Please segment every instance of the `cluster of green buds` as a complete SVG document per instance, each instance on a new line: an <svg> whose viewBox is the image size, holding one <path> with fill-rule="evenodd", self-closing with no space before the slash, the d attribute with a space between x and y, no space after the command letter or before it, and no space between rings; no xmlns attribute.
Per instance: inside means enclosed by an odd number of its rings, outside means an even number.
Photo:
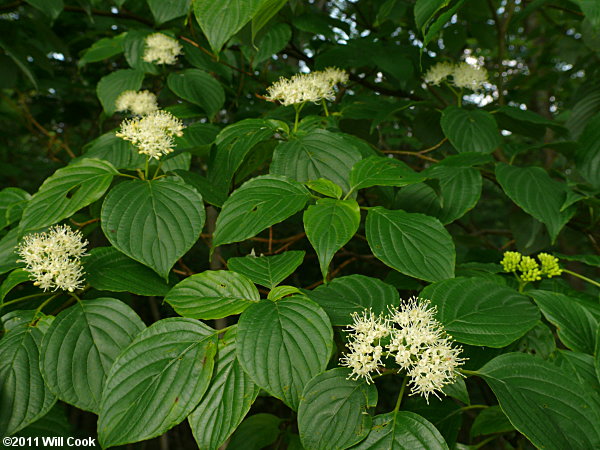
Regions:
<svg viewBox="0 0 600 450"><path fill-rule="evenodd" d="M545 276L549 278L561 275L563 271L558 264L558 258L546 253L541 253L537 255L538 262L533 257L525 256L518 252L506 251L501 264L505 272L514 273L522 283L537 281L541 280Z"/></svg>

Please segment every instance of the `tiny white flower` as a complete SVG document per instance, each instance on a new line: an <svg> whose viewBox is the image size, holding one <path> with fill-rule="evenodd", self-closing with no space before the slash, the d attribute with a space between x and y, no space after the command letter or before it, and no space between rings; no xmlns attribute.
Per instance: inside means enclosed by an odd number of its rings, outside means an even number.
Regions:
<svg viewBox="0 0 600 450"><path fill-rule="evenodd" d="M467 88L476 91L483 89L484 85L488 80L487 70L485 68L471 65L465 62L456 65L452 74L453 78L453 84L458 87L463 88Z"/></svg>
<svg viewBox="0 0 600 450"><path fill-rule="evenodd" d="M144 154L150 157L158 160L161 156L171 153L175 147L174 136L182 136L184 126L181 121L168 112L160 110L148 114L140 118L129 119L122 122L120 130L115 135L129 141L135 146L140 154Z"/></svg>
<svg viewBox="0 0 600 450"><path fill-rule="evenodd" d="M120 94L115 103L117 111L130 111L135 115L140 116L145 115L158 110L158 107L156 95L146 90L140 91L126 90Z"/></svg>
<svg viewBox="0 0 600 450"><path fill-rule="evenodd" d="M278 101L285 106L310 102L316 103L325 100L333 100L335 96L334 88L336 84L347 82L348 76L346 72L336 68L331 67L321 71L317 71L306 74L298 74L288 79L282 77L267 89L268 93L266 98L271 101Z"/></svg>
<svg viewBox="0 0 600 450"><path fill-rule="evenodd" d="M176 63L177 56L181 54L182 47L177 40L165 35L161 33L154 33L149 35L145 39L145 49L143 59L145 62L161 64L167 64L171 65Z"/></svg>
<svg viewBox="0 0 600 450"><path fill-rule="evenodd" d="M73 231L69 226L53 226L48 232L26 235L17 250L21 258L18 262L24 262L26 266L25 270L29 273L35 284L45 291L51 289L55 291L59 289L71 292L81 288L83 284L83 269L80 262L80 258L85 255L85 248L87 244L79 231Z"/></svg>
<svg viewBox="0 0 600 450"><path fill-rule="evenodd" d="M448 62L440 62L430 67L425 75L424 79L427 84L438 85L453 73L454 69L454 65Z"/></svg>

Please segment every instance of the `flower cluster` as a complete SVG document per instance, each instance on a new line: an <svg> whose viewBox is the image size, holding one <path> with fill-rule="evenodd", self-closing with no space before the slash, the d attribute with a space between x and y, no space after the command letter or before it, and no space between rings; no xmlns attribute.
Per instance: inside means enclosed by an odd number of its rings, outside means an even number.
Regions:
<svg viewBox="0 0 600 450"><path fill-rule="evenodd" d="M161 64L167 64L171 65L176 63L177 56L181 54L182 47L177 40L161 33L155 33L148 35L145 39L145 48L143 58L145 62Z"/></svg>
<svg viewBox="0 0 600 450"><path fill-rule="evenodd" d="M371 371L379 372L379 368L382 364L382 338L389 337L385 355L393 358L395 362L410 379L411 395L418 394L423 396L428 400L430 394L438 396L438 392L442 392L443 387L454 382L458 373L457 369L465 360L459 356L462 351L462 347L454 346L449 335L447 336L442 325L435 319L436 307L431 307L429 301L414 297L401 304L399 308L390 310L390 314L385 317L376 317L369 309L361 315L353 314L354 324L347 329L350 331L348 347L350 352L341 359L341 364L352 369L351 377L357 378L364 377L368 383L372 382Z"/></svg>
<svg viewBox="0 0 600 450"><path fill-rule="evenodd" d="M59 289L71 292L82 287L83 269L79 259L84 255L87 241L83 241L81 233L77 231L73 231L69 226L57 226L51 228L48 232L27 235L18 247L18 253L21 258L18 262L24 262L27 270L34 281L34 285L38 286L45 291L51 289L55 291Z"/></svg>
<svg viewBox="0 0 600 450"><path fill-rule="evenodd" d="M267 89L268 93L266 98L271 101L277 101L286 106L294 104L301 104L307 102L319 102L323 100L333 100L335 97L334 87L338 84L348 82L348 74L344 71L330 66L322 71L316 71L306 74L299 74L295 75L289 79L281 78Z"/></svg>
<svg viewBox="0 0 600 450"><path fill-rule="evenodd" d="M375 316L371 310L365 310L362 315L353 312L353 324L346 329L350 332L347 345L350 352L341 358L341 364L352 369L351 377L357 378L364 377L368 384L372 382L371 372L375 371L379 373L378 367L382 364L381 358L383 352L383 348L380 341L389 334L387 321L380 316Z"/></svg>
<svg viewBox="0 0 600 450"><path fill-rule="evenodd" d="M159 110L148 114L140 118L136 118L123 121L120 130L115 134L123 139L132 142L140 154L144 154L150 157L158 160L161 156L171 153L175 145L174 136L182 136L184 126L182 122L171 114L165 111Z"/></svg>
<svg viewBox="0 0 600 450"><path fill-rule="evenodd" d="M431 67L425 75L424 79L427 84L438 85L443 81L447 80L449 76L452 77L450 82L457 87L470 89L474 91L481 90L488 80L488 75L486 69L482 67L469 64L465 62L454 64L447 62L440 62Z"/></svg>
<svg viewBox="0 0 600 450"><path fill-rule="evenodd" d="M559 276L563 273L558 264L558 258L546 253L541 253L537 255L539 263L533 258L528 256L523 256L521 253L508 251L504 253L503 259L501 263L505 272L509 272L515 273L520 280L524 282L540 281L544 275L549 278L555 276Z"/></svg>
<svg viewBox="0 0 600 450"><path fill-rule="evenodd" d="M126 90L120 94L115 103L117 111L130 111L135 115L140 116L145 115L158 110L157 98L154 94L147 90L141 91Z"/></svg>

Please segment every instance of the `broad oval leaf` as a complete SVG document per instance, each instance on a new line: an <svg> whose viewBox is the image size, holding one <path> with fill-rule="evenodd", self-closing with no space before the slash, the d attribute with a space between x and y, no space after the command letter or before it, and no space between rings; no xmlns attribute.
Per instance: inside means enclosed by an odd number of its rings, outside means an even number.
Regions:
<svg viewBox="0 0 600 450"><path fill-rule="evenodd" d="M281 142L275 149L270 170L272 174L284 175L301 182L325 178L337 184L346 192L350 190L349 177L351 169L362 157L360 151L341 135L321 129L316 129L307 134L296 137L286 142Z"/></svg>
<svg viewBox="0 0 600 450"><path fill-rule="evenodd" d="M0 230L20 219L24 209L31 198L31 195L22 189L13 187L8 187L0 191Z"/></svg>
<svg viewBox="0 0 600 450"><path fill-rule="evenodd" d="M301 184L285 177L272 175L265 175L247 181L230 196L224 204L216 223L216 228L213 238L213 245L215 246L242 241L257 234L268 227L284 220L303 208L310 197L308 190Z"/></svg>
<svg viewBox="0 0 600 450"><path fill-rule="evenodd" d="M39 365L41 342L52 318L44 317L38 321L36 325L30 326L26 320L11 329L0 340L0 401L0 436L9 436L24 428L44 416L56 402L56 397L48 388L44 382Z"/></svg>
<svg viewBox="0 0 600 450"><path fill-rule="evenodd" d="M302 391L311 378L325 370L332 348L333 333L329 319L323 310L315 303L303 296L293 296L274 301L266 300L252 305L241 315L238 326L237 343L237 356L243 368L252 378L255 383L275 397L280 399L293 409L297 410Z"/></svg>
<svg viewBox="0 0 600 450"><path fill-rule="evenodd" d="M398 290L392 286L378 279L359 274L336 278L324 285L318 287L312 291L305 291L306 295L321 306L325 310L334 326L345 326L352 323L352 313L370 309L377 315L387 313L389 306L397 307L400 302Z"/></svg>
<svg viewBox="0 0 600 450"><path fill-rule="evenodd" d="M600 398L592 388L577 382L573 376L541 358L520 353L508 353L496 357L479 370L478 374L484 378L498 399L501 408L515 428L524 435L538 448L573 448L588 449L600 447Z"/></svg>
<svg viewBox="0 0 600 450"><path fill-rule="evenodd" d="M310 189L323 195L334 198L340 199L342 195L342 191L341 187L329 180L323 178L319 178L319 179L306 182L306 186Z"/></svg>
<svg viewBox="0 0 600 450"><path fill-rule="evenodd" d="M376 450L383 449L406 450L448 450L448 446L439 431L429 421L417 414L406 411L400 411L374 416L372 429L368 436L360 443L352 448L358 450Z"/></svg>
<svg viewBox="0 0 600 450"><path fill-rule="evenodd" d="M132 90L136 91L141 88L144 77L144 72L130 69L120 69L112 72L104 77L98 82L96 92L105 113L110 116L116 111L116 101L120 94L127 90Z"/></svg>
<svg viewBox="0 0 600 450"><path fill-rule="evenodd" d="M491 153L500 145L501 139L495 119L490 113L479 109L473 110L468 110L454 106L449 106L443 111L440 123L445 135L458 152L470 152Z"/></svg>
<svg viewBox="0 0 600 450"><path fill-rule="evenodd" d="M242 275L224 270L214 271L209 270L199 274L195 274L183 280L170 290L165 299L181 316L204 320L217 319L240 313L254 303L260 301L260 294L252 282Z"/></svg>
<svg viewBox="0 0 600 450"><path fill-rule="evenodd" d="M40 352L41 356L40 365L46 384L60 399L81 409L98 413L106 376L118 354L133 341L134 337L146 327L131 308L121 301L110 298L100 298L81 301L60 313L54 320L43 339Z"/></svg>
<svg viewBox="0 0 600 450"><path fill-rule="evenodd" d="M140 263L130 258L112 247L96 247L90 251L89 255L82 259L86 274L86 280L94 289L116 292L130 292L134 294L146 296L164 296L171 288L165 281L152 270Z"/></svg>
<svg viewBox="0 0 600 450"><path fill-rule="evenodd" d="M528 298L512 289L494 282L478 278L466 278L461 277L442 281L429 285L420 293L421 297L431 300L432 305L437 307L437 317L447 331L456 341L467 344L500 348L508 345L521 337L536 325L540 317L539 311Z"/></svg>
<svg viewBox="0 0 600 450"><path fill-rule="evenodd" d="M133 342L118 356L108 375L103 393L98 423L99 441L103 448L149 439L162 434L185 419L198 404L208 387L212 375L217 344L217 332L196 320L183 318L169 318L160 320L141 332Z"/></svg>
<svg viewBox="0 0 600 450"><path fill-rule="evenodd" d="M53 175L46 179L25 209L20 225L20 232L24 233L51 225L65 218L69 217L82 208L101 198L109 187L113 178L118 172L109 162L96 159L83 159L58 170Z"/></svg>
<svg viewBox="0 0 600 450"><path fill-rule="evenodd" d="M244 257L238 257L230 258L227 262L229 269L245 276L255 283L263 286L267 288L272 289L292 274L303 261L305 255L305 251L288 251L277 255L267 256L260 256L248 255Z"/></svg>
<svg viewBox="0 0 600 450"><path fill-rule="evenodd" d="M369 385L362 381L348 379L350 371L343 368L338 368L321 373L313 378L304 389L298 410L298 427L303 446L308 450L312 449L319 450L327 448L345 449L363 440L371 429L372 416L367 412L368 408L377 406L378 392L374 385Z"/></svg>
<svg viewBox="0 0 600 450"><path fill-rule="evenodd" d="M214 53L218 53L224 44L248 22L256 14L264 0L223 0L216 2L213 0L195 0L193 3L194 13L200 27L206 36Z"/></svg>
<svg viewBox="0 0 600 450"><path fill-rule="evenodd" d="M167 83L169 88L179 97L203 108L209 117L213 117L223 105L225 100L225 96L223 88L219 82L208 73L200 69L188 69L178 73L172 73L168 76Z"/></svg>
<svg viewBox="0 0 600 450"><path fill-rule="evenodd" d="M353 167L350 173L350 180L351 190L353 191L374 186L393 186L400 187L424 181L426 177L414 171L405 163L400 160L376 156L373 156L362 160L356 163Z"/></svg>
<svg viewBox="0 0 600 450"><path fill-rule="evenodd" d="M19 241L19 228L13 228L0 239L0 275L19 267L23 263L16 263L19 257L15 250Z"/></svg>
<svg viewBox="0 0 600 450"><path fill-rule="evenodd" d="M456 253L452 237L437 219L422 214L410 213L399 210L388 210L381 207L370 208L366 222L366 232L369 245L375 256L389 266L400 272L413 277L432 282L454 277L454 273Z"/></svg>
<svg viewBox="0 0 600 450"><path fill-rule="evenodd" d="M358 203L354 200L341 200L324 198L317 201L316 205L311 205L304 213L303 217L306 234L317 254L323 278L326 279L330 262L333 258L334 254L354 236L360 224L360 209Z"/></svg>
<svg viewBox="0 0 600 450"><path fill-rule="evenodd" d="M145 156L137 152L130 142L124 140L116 136L115 131L111 131L100 136L87 144L84 148L84 155L80 158L95 158L107 161L113 165L116 169L129 169L144 168Z"/></svg>
<svg viewBox="0 0 600 450"><path fill-rule="evenodd" d="M527 213L546 225L553 242L563 227L575 213L575 207L570 207L565 210L561 210L565 200L567 192L566 185L551 178L545 170L540 167L516 167L500 162L496 167L496 176L504 191L508 196L512 200Z"/></svg>
<svg viewBox="0 0 600 450"><path fill-rule="evenodd" d="M127 33L122 33L113 37L108 37L100 39L93 44L83 52L77 63L77 67L82 67L86 64L101 61L109 58L118 54L123 53L123 40Z"/></svg>
<svg viewBox="0 0 600 450"><path fill-rule="evenodd" d="M218 449L238 426L251 407L259 392L259 388L253 383L251 379L243 370L236 356L235 333L231 330L225 334L223 340L219 343L214 372L209 388L198 406L188 418L189 423L199 448L210 449Z"/></svg>
<svg viewBox="0 0 600 450"><path fill-rule="evenodd" d="M563 294L559 293L541 290L527 291L527 295L531 296L539 307L545 318L551 323L557 327L557 334L561 341L569 348L575 351L594 355L596 339L596 333L599 323L595 317L585 308L580 303L576 303L569 297Z"/></svg>
<svg viewBox="0 0 600 450"><path fill-rule="evenodd" d="M186 15L191 5L191 0L146 0L157 25L167 22L175 18Z"/></svg>
<svg viewBox="0 0 600 450"><path fill-rule="evenodd" d="M22 268L18 268L10 272L2 282L0 285L0 305L3 303L4 299L9 292L14 288L20 284L29 281L31 276L29 272Z"/></svg>
<svg viewBox="0 0 600 450"><path fill-rule="evenodd" d="M109 193L104 201L101 214L102 230L113 246L123 253L149 267L166 279L174 263L190 249L198 238L204 224L205 213L201 195L191 186L172 178L162 178L157 180L124 182L114 187Z"/></svg>

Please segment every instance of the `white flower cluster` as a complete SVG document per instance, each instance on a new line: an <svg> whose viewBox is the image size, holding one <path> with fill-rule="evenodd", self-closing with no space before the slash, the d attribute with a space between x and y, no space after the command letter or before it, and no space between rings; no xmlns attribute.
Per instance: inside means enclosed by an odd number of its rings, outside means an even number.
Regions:
<svg viewBox="0 0 600 450"><path fill-rule="evenodd" d="M463 349L452 344L451 337L446 335L442 325L435 319L436 307L430 307L430 301L413 297L400 305L399 309L391 309L388 317L374 316L370 310L366 310L363 315L353 314L354 324L348 328L350 332L348 346L350 352L341 358L341 364L352 369L351 377L355 379L363 377L368 383L372 382L371 371L379 372L379 368L382 364L382 339L389 337L385 355L393 358L399 367L410 377L411 395L418 394L423 396L428 400L430 394L438 396L437 392L442 392L443 387L454 382L458 373L457 369L465 360L459 356Z"/></svg>
<svg viewBox="0 0 600 450"><path fill-rule="evenodd" d="M487 71L484 67L476 66L463 62L456 64L452 64L448 62L440 62L431 67L425 75L424 79L427 84L438 85L449 77L453 77L450 82L455 86L461 88L467 88L476 91L481 90L488 81L488 76Z"/></svg>
<svg viewBox="0 0 600 450"><path fill-rule="evenodd" d="M120 130L115 134L123 139L132 142L140 154L144 154L150 157L158 160L161 156L171 153L175 145L174 136L182 136L184 126L180 119L165 111L158 110L139 118L129 119L122 122Z"/></svg>
<svg viewBox="0 0 600 450"><path fill-rule="evenodd" d="M71 292L82 287L83 269L79 259L84 255L87 241L83 241L81 233L77 231L73 231L69 226L57 226L51 228L48 232L27 235L18 247L18 253L22 259L18 262L24 262L29 273L34 281L34 285L38 286L45 291L51 289L55 291L59 289Z"/></svg>
<svg viewBox="0 0 600 450"><path fill-rule="evenodd" d="M351 333L348 338L349 340L347 346L351 352L341 357L341 364L352 369L351 377L357 379L361 377L365 377L367 384L372 382L371 372L375 371L379 373L378 367L382 364L381 358L383 350L380 340L389 334L387 323L381 316L375 316L371 310L365 310L361 316L356 312L352 315L354 323L346 329Z"/></svg>
<svg viewBox="0 0 600 450"><path fill-rule="evenodd" d="M158 110L157 98L153 93L147 90L140 91L126 90L120 94L115 103L117 111L130 111L135 115L140 116L145 115Z"/></svg>
<svg viewBox="0 0 600 450"><path fill-rule="evenodd" d="M316 71L306 74L298 74L289 79L281 78L267 89L268 93L267 100L273 101L277 101L286 106L294 104L299 104L307 102L319 102L323 100L333 100L335 96L334 88L336 84L348 82L348 74L344 71L335 67L330 67L320 71Z"/></svg>
<svg viewBox="0 0 600 450"><path fill-rule="evenodd" d="M171 65L176 63L177 56L181 54L182 47L177 40L161 33L155 33L148 35L145 39L145 49L143 59L145 62L161 64L167 64Z"/></svg>

